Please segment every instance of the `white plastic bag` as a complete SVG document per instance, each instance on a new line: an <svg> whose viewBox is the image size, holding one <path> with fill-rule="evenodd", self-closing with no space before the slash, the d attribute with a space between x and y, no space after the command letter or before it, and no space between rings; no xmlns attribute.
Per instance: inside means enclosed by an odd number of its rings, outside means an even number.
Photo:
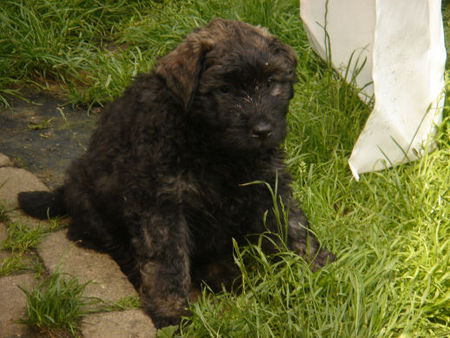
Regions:
<svg viewBox="0 0 450 338"><path fill-rule="evenodd" d="M437 125L441 122L444 97L444 74L446 54L444 40L440 0L300 0L300 14L313 47L324 59L331 60L334 68L342 74L348 71L355 76L356 83L362 90L362 100L374 95L375 101L374 108L366 124L355 145L349 161L349 166L354 176L358 181L360 173L383 169L404 162L417 159L427 148L432 147L432 142L428 143Z"/></svg>

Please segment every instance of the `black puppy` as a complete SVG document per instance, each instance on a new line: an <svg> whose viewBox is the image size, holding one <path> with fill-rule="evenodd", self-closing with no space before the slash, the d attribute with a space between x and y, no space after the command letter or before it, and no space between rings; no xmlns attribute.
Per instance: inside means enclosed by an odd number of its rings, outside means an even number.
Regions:
<svg viewBox="0 0 450 338"><path fill-rule="evenodd" d="M297 59L293 50L268 33L266 29L239 22L216 19L205 27L192 33L173 51L161 59L153 72L138 77L119 99L107 106L91 139L87 152L73 163L68 170L64 186L51 193L45 192L22 193L19 198L21 206L28 214L46 219L48 207L51 216L68 213L72 216L68 237L109 253L139 287L143 306L158 327L176 323L184 313L192 276L206 265L232 256L232 238L244 244L247 235L264 232L263 215L268 209L267 226L274 227L271 195L264 185L242 185L259 179L273 185L278 176L279 193L286 204L291 200L290 177L286 171L280 146L286 135L286 116L293 89ZM333 259L333 254L319 248L317 240L304 229L309 225L302 212L291 204L288 231L288 244L290 248L310 258L317 267Z"/></svg>

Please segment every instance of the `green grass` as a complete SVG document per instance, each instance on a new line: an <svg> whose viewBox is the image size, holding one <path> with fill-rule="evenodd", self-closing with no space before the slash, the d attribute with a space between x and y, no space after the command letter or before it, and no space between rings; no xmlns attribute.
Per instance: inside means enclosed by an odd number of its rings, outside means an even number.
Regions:
<svg viewBox="0 0 450 338"><path fill-rule="evenodd" d="M24 270L28 269L28 265L24 260L23 256L20 254L12 254L14 255L10 255L2 260L0 266L0 277L11 275L20 271L24 271Z"/></svg>
<svg viewBox="0 0 450 338"><path fill-rule="evenodd" d="M8 235L7 239L2 243L2 248L15 252L23 253L24 252L31 249L35 249L42 239L42 237L45 233L45 229L43 227L39 226L35 228L32 228L25 224L21 222L10 222L7 229Z"/></svg>
<svg viewBox="0 0 450 338"><path fill-rule="evenodd" d="M386 337L394 336L415 337L446 336L450 334L449 251L450 230L449 225L450 148L448 135L450 104L445 102L444 121L436 135L437 149L418 161L384 171L362 175L360 182L353 181L346 162L371 109L359 100L357 92L345 83L312 52L298 15L298 0L207 1L126 1L66 0L20 1L4 0L0 4L0 99L7 103L10 93L20 94L23 87L31 85L64 93L68 101L89 107L109 101L120 94L135 74L151 69L158 57L168 52L193 28L204 24L214 17L238 19L268 27L270 31L295 48L299 57L298 78L289 118L289 134L284 146L288 155L286 160L294 179L294 193L310 220L314 231L325 246L338 255L338 261L313 274L301 258L283 250L274 257L265 256L257 246L236 249L236 258L243 274L242 293L238 295L225 292L215 295L205 292L201 300L192 305L193 317L186 320L181 333L187 336ZM444 7L446 45L448 50L450 38L450 6ZM450 74L447 70L447 92L450 87Z"/></svg>
<svg viewBox="0 0 450 338"><path fill-rule="evenodd" d="M38 276L42 271L42 266L37 260L32 250L39 244L43 235L48 231L42 227L32 228L20 222L11 222L8 216L6 214L4 218L7 225L7 231L8 237L0 243L0 248L11 252L0 263L0 277L10 275L21 272L28 271L36 272Z"/></svg>
<svg viewBox="0 0 450 338"><path fill-rule="evenodd" d="M100 305L96 308L90 311L93 312L104 312L121 311L133 309L137 309L141 307L140 301L138 297L134 296L127 296L122 298L115 302L112 302L100 301Z"/></svg>
<svg viewBox="0 0 450 338"><path fill-rule="evenodd" d="M7 238L0 244L1 248L22 254L32 249L36 248L46 234L59 230L66 226L65 224L61 222L59 218L48 219L48 225L42 223L35 227L31 227L21 221L17 222L7 222Z"/></svg>
<svg viewBox="0 0 450 338"><path fill-rule="evenodd" d="M39 266L37 262L33 262L33 257L31 257L27 251L32 246L37 243L36 238L40 236L35 233L31 234L32 231L22 224L18 223L12 223L10 218L7 213L7 210L4 206L0 205L0 222L7 226L7 238L0 243L0 249L5 249L12 252L0 261L0 277L11 275L19 272L32 270L33 271L39 271Z"/></svg>
<svg viewBox="0 0 450 338"><path fill-rule="evenodd" d="M52 336L60 336L65 332L69 332L73 335L79 334L79 327L81 320L87 313L84 308L88 305L92 303L92 300L83 296L83 293L88 283L80 283L76 277L65 278L65 276L57 271L48 278L39 283L37 287L30 289L23 287L20 288L26 294L26 317L21 322L39 331L46 331Z"/></svg>
<svg viewBox="0 0 450 338"><path fill-rule="evenodd" d="M0 206L0 222L1 222L5 223L9 221L9 217L8 217L6 208L1 205ZM1 186L0 184L0 188L1 190Z"/></svg>

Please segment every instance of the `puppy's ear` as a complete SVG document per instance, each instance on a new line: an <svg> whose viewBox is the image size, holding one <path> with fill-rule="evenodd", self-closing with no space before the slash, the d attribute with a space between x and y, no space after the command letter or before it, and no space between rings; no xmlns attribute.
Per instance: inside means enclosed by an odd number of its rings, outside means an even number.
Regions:
<svg viewBox="0 0 450 338"><path fill-rule="evenodd" d="M214 38L211 31L206 28L196 31L188 35L184 41L180 44L171 52L160 60L155 72L164 79L169 89L183 102L185 110L188 110L198 84L203 58L207 51L211 50L214 45Z"/></svg>
<svg viewBox="0 0 450 338"><path fill-rule="evenodd" d="M293 48L283 43L277 38L273 38L270 44L270 48L274 53L283 57L286 61L285 65L287 66L286 71L290 74L292 83L298 82L296 73L296 69L298 61L297 55Z"/></svg>

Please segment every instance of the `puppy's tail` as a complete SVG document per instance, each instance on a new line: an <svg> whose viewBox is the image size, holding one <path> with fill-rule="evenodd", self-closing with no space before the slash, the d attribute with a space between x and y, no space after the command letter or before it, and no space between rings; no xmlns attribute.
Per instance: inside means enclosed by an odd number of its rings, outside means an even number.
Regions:
<svg viewBox="0 0 450 338"><path fill-rule="evenodd" d="M21 192L18 196L19 205L24 212L33 217L40 219L46 219L49 217L61 216L67 214L67 208L65 204L64 191L64 185L52 192L44 191Z"/></svg>

